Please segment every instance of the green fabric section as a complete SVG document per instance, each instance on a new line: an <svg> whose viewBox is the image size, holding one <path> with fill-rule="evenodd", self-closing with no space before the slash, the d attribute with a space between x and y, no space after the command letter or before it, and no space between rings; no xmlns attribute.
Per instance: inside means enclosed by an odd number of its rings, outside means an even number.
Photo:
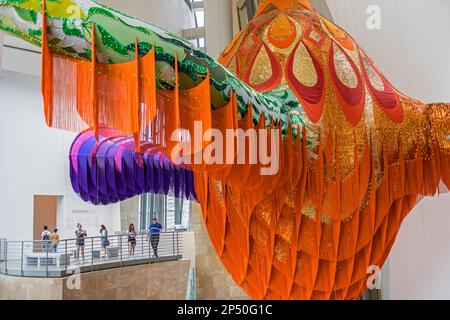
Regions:
<svg viewBox="0 0 450 320"><path fill-rule="evenodd" d="M24 9L19 7L15 7L14 9L19 16L24 20L29 22L36 23L37 21L37 13L33 11Z"/></svg>

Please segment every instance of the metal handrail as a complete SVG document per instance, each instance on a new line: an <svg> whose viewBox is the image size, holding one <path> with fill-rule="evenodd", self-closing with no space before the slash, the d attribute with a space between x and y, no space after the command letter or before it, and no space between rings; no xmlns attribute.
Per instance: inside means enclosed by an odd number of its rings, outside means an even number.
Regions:
<svg viewBox="0 0 450 320"><path fill-rule="evenodd" d="M151 243L147 231L137 232L136 241L132 251L133 243L129 242L128 235L123 233L116 235L107 236L109 243L108 247L102 242L103 236L87 237L80 241L75 238L69 239L61 239L54 248L55 243L50 240L26 241L11 241L4 239L0 239L0 274L24 277L61 278L73 274L74 270L80 273L136 265L178 260L182 258L183 237L179 235L180 231L175 230L161 230L158 243Z"/></svg>

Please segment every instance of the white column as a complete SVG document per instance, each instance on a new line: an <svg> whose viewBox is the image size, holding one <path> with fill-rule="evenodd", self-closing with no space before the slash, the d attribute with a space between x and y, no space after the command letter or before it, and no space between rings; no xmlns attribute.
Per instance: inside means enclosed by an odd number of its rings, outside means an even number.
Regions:
<svg viewBox="0 0 450 320"><path fill-rule="evenodd" d="M310 0L311 5L322 15L331 21L333 21L333 18L331 14L330 10L326 1L324 0Z"/></svg>
<svg viewBox="0 0 450 320"><path fill-rule="evenodd" d="M217 58L221 52L222 52L232 39L232 0L204 0L205 23L206 45L208 54L214 58Z"/></svg>

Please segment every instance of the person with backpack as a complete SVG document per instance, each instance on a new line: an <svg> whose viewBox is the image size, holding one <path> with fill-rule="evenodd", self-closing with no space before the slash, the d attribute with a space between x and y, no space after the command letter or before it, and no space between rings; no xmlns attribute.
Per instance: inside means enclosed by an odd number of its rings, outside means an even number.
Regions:
<svg viewBox="0 0 450 320"><path fill-rule="evenodd" d="M44 226L43 231L41 235L42 252L48 252L49 248L51 232L49 231L47 226Z"/></svg>
<svg viewBox="0 0 450 320"><path fill-rule="evenodd" d="M109 252L108 247L110 244L108 237L108 232L106 227L104 226L106 225L101 225L100 233L101 245L103 251L103 255L100 256L100 258L105 258L109 256Z"/></svg>

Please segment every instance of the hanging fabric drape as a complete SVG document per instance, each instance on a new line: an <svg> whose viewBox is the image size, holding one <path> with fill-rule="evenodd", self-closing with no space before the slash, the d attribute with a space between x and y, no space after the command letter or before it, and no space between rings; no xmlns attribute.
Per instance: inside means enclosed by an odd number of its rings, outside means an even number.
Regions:
<svg viewBox="0 0 450 320"><path fill-rule="evenodd" d="M155 64L154 47L146 56L139 58L138 38L136 40L134 61L113 65L97 62L96 36L97 30L93 23L91 27L91 62L76 60L49 51L47 19L43 18L42 86L47 124L53 127L73 131L79 131L84 128L89 127L94 128L95 136L98 136L98 132L101 127L113 128L125 134L137 135L135 139L136 145L139 149L140 138L138 138L143 125L147 125L154 119L156 112ZM46 17L46 9L44 0L43 5L43 17Z"/></svg>
<svg viewBox="0 0 450 320"><path fill-rule="evenodd" d="M72 144L70 151L70 172L71 182L74 190L84 200L96 204L110 204L125 200L144 193L165 194L172 194L179 198L195 199L194 180L193 172L174 165L169 158L157 150L154 146L142 141L140 152L136 152L135 142L133 136L125 136L118 131L100 128L97 140L94 130L86 130L79 134Z"/></svg>

